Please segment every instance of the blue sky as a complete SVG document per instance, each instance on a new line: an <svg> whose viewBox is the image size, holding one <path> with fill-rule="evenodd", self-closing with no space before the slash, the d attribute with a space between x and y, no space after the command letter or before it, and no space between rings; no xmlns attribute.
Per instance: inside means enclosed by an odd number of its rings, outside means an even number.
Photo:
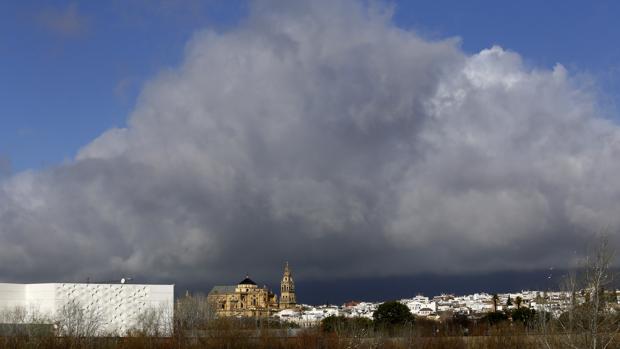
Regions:
<svg viewBox="0 0 620 349"><path fill-rule="evenodd" d="M9 173L52 166L72 158L78 149L109 128L123 126L143 83L159 71L177 65L182 59L184 45L196 30L207 28L223 31L236 25L247 14L248 4L242 0L220 1L115 1L93 2L57 1L7 1L0 3L0 85L0 177ZM586 74L594 78L601 93L601 101L612 111L620 98L620 47L616 43L620 33L617 17L620 12L620 3L613 1L599 1L594 4L584 1L437 1L396 1L394 21L398 26L418 31L427 38L461 37L464 51L472 53L496 44L519 53L531 67L549 68L559 61L574 74Z"/></svg>

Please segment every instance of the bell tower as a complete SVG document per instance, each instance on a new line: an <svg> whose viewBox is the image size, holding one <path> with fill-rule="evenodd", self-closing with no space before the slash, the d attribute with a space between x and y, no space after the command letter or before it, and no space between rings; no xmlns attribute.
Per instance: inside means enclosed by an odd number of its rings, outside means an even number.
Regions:
<svg viewBox="0 0 620 349"><path fill-rule="evenodd" d="M284 309L291 308L295 307L296 303L295 289L293 277L291 272L289 266L288 262L286 262L282 280L281 285L280 308Z"/></svg>

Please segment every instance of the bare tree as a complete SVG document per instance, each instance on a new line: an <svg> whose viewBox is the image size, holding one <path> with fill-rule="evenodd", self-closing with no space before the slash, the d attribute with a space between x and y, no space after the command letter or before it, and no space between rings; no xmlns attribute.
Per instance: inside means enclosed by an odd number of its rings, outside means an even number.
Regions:
<svg viewBox="0 0 620 349"><path fill-rule="evenodd" d="M175 328L179 331L190 331L204 329L207 327L207 323L216 318L214 305L209 302L207 297L201 294L193 295L188 294L184 297L179 299L176 303L174 320Z"/></svg>
<svg viewBox="0 0 620 349"><path fill-rule="evenodd" d="M160 336L161 329L162 325L162 314L158 309L150 308L143 311L136 317L134 326L129 332L130 335L135 336L156 337Z"/></svg>
<svg viewBox="0 0 620 349"><path fill-rule="evenodd" d="M134 336L157 337L169 336L172 335L173 329L173 315L169 306L156 307L148 308L143 311L136 317L134 326L129 330L129 334Z"/></svg>
<svg viewBox="0 0 620 349"><path fill-rule="evenodd" d="M57 315L57 322L59 335L69 337L81 338L92 337L102 334L103 329L103 323L101 314L98 313L96 309L84 307L79 301L73 299L66 302L60 309Z"/></svg>
<svg viewBox="0 0 620 349"><path fill-rule="evenodd" d="M568 308L557 320L555 329L549 328L547 323L543 323L544 346L548 348L557 347L579 349L583 348L600 349L606 349L618 344L618 335L620 331L620 323L617 310L617 304L612 303L606 289L613 286L614 277L613 266L615 254L611 247L608 235L604 234L597 237L594 244L588 251L582 264L576 272L572 272L564 279L563 288L570 296Z"/></svg>
<svg viewBox="0 0 620 349"><path fill-rule="evenodd" d="M599 245L594 248L588 255L586 259L584 271L585 291L590 294L589 301L582 305L583 324L587 326L588 338L588 347L594 349L601 348L605 349L613 342L616 335L620 329L620 325L615 316L615 310L609 302L605 291L609 286L613 286L614 274L612 270L614 259L614 252L610 245L608 236L603 236L600 240Z"/></svg>

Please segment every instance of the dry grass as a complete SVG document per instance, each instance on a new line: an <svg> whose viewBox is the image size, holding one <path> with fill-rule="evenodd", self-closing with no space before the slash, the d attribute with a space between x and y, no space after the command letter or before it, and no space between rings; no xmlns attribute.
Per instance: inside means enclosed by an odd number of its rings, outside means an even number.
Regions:
<svg viewBox="0 0 620 349"><path fill-rule="evenodd" d="M65 349L100 348L143 349L176 348L183 349L206 348L247 349L251 348L266 349L348 349L354 348L365 349L381 348L394 349L414 348L419 349L500 349L545 348L547 343L553 349L565 348L565 338L556 337L547 337L543 343L541 336L529 335L497 335L466 337L412 337L408 338L398 337L370 337L366 338L342 337L332 333L327 334L314 330L307 330L294 337L280 337L263 335L258 337L241 336L237 337L230 335L220 337L170 338L137 337L117 338L70 338L48 337L8 337L0 338L0 348L52 348ZM611 349L620 348L620 338L607 347Z"/></svg>
<svg viewBox="0 0 620 349"><path fill-rule="evenodd" d="M567 335L555 334L543 335L539 333L528 333L522 327L510 325L474 328L471 332L479 335L468 336L454 335L459 331L448 331L443 328L438 332L434 332L438 326L428 323L433 327L425 328L421 322L417 328L406 328L390 334L356 328L340 332L325 332L318 328L314 328L299 330L293 337L286 329L270 328L256 328L256 322L241 322L237 320L216 320L201 330L191 331L177 331L172 338L160 338L137 334L129 337L88 338L58 337L52 335L14 336L0 337L0 348L46 348L71 349L92 348L151 349L168 348L187 349L208 348L244 349L248 348L269 349L373 349L377 348L398 349L405 348L428 349L495 349L540 348L555 349L566 348ZM607 348L612 349L620 349L620 338L616 338ZM578 342L579 336L571 338L578 348L584 347Z"/></svg>

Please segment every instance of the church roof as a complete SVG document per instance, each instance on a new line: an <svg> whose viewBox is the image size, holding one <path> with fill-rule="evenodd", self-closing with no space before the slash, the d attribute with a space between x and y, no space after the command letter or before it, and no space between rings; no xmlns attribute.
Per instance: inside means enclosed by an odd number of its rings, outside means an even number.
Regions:
<svg viewBox="0 0 620 349"><path fill-rule="evenodd" d="M248 277L250 276L246 276L246 278L240 282L239 281L239 285L255 285L257 284Z"/></svg>
<svg viewBox="0 0 620 349"><path fill-rule="evenodd" d="M235 291L235 286L214 286L210 292L208 293L211 294L227 294L234 293Z"/></svg>

